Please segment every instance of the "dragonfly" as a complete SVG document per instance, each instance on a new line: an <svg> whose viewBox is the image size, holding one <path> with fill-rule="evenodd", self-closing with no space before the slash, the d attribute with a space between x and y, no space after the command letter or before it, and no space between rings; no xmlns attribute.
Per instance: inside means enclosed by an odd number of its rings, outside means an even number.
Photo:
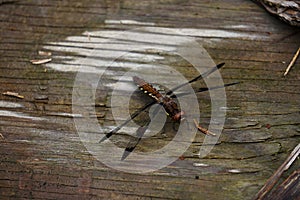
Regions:
<svg viewBox="0 0 300 200"><path fill-rule="evenodd" d="M221 68L226 64L224 63L220 63L204 73L192 79L173 88L167 92L163 95L154 87L149 83L142 79L136 76L133 76L133 81L140 89L142 91L152 97L152 101L145 105L141 108L135 112L127 119L121 124L107 133L105 135L99 142L100 143L108 139L119 131L122 127L126 126L129 122L135 118L142 112L151 106L155 104L161 105L164 109L166 113L174 122L178 122L183 121L186 114L183 110L180 109L175 99L181 96L189 95L187 93L180 93L175 95L174 92L179 89L187 85L199 80L203 79ZM139 143L149 126L150 122L149 120L145 125L138 128L136 132L136 137L130 140L125 149L123 154L121 158L122 161L126 159ZM202 92L217 89L234 85L238 84L240 82L234 82L218 86L201 88L195 92ZM207 135L215 135L207 129L199 125L199 123L194 119L195 125L199 131ZM154 115L158 113L159 107L156 107L153 113Z"/></svg>

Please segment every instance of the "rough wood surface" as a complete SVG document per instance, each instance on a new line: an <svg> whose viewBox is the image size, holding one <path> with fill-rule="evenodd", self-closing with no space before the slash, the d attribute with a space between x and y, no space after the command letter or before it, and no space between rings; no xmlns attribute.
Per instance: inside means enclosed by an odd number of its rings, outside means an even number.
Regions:
<svg viewBox="0 0 300 200"><path fill-rule="evenodd" d="M299 169L295 171L277 188L268 198L265 199L299 199L300 197L300 184L299 177L300 179L299 172L300 171Z"/></svg>
<svg viewBox="0 0 300 200"><path fill-rule="evenodd" d="M188 0L135 1L131 0L43 1L36 0L28 1L0 1L0 86L0 93L14 92L24 96L24 100L0 94L0 196L4 199L252 199L266 181L276 170L299 142L300 130L300 90L299 59L287 76L283 77L284 72L300 43L299 30L284 24L270 16L253 2L244 0L212 1ZM241 81L241 84L226 89L227 99L227 110L226 123L220 139L210 154L201 160L195 155L199 150L204 136L198 133L191 146L180 159L170 165L155 172L144 174L132 174L115 170L104 165L92 155L82 143L74 125L74 118L81 117L72 112L72 94L76 72L77 60L87 57L94 46L90 46L95 41L104 53L112 47L103 40L119 32L137 28L136 34L152 34L164 37L193 35L206 50L216 63L225 62L227 66L220 72L225 83ZM161 55L148 49L136 53L139 59L122 57L130 65L146 62L150 58L164 55L164 60L155 59L154 64L164 64L180 70L189 78L194 76L193 71L189 71L188 63L171 54ZM109 103L110 92L103 88L97 92L96 113L100 123L114 125ZM202 125L208 126L210 118L210 98L206 92L198 95L201 106ZM169 141L168 137L157 137L150 140L145 140L137 150L143 151L148 148L163 145ZM38 55L38 50L51 51L52 62L34 66L29 60L49 58L44 55ZM299 168L299 159L284 176ZM120 67L111 71L117 75L124 68ZM160 45L168 47L167 41L162 41ZM104 54L96 60L106 60ZM138 40L137 44L150 45ZM128 42L124 38L118 42ZM116 136L114 140L123 142ZM120 136L126 139L126 135Z"/></svg>
<svg viewBox="0 0 300 200"><path fill-rule="evenodd" d="M300 26L300 2L296 0L297 1L293 1L289 0L288 1L282 0L254 0L257 2L261 4L266 10L267 11L280 19L285 22L293 26Z"/></svg>
<svg viewBox="0 0 300 200"><path fill-rule="evenodd" d="M296 191L299 191L299 187L292 182L297 182L298 176L297 178L297 174L296 170L280 187L276 189L277 191L280 195L275 195L269 194L270 192L273 188L278 182L284 171L288 170L289 168L298 157L300 153L300 144L295 147L295 148L289 156L278 169L268 180L266 183L258 193L256 198L254 199L265 199L269 195L271 199L275 197L278 199L296 199L300 198ZM286 189L284 189L286 186L287 190L288 191L283 191Z"/></svg>

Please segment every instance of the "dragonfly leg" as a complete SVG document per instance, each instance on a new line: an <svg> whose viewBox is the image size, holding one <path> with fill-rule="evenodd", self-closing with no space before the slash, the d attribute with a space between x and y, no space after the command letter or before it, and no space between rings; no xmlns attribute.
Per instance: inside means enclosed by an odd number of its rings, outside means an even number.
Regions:
<svg viewBox="0 0 300 200"><path fill-rule="evenodd" d="M174 131L178 131L178 124L180 123L172 121L172 127Z"/></svg>
<svg viewBox="0 0 300 200"><path fill-rule="evenodd" d="M201 126L199 124L195 118L194 120L195 126L196 126L198 130L207 135L216 136L216 134Z"/></svg>

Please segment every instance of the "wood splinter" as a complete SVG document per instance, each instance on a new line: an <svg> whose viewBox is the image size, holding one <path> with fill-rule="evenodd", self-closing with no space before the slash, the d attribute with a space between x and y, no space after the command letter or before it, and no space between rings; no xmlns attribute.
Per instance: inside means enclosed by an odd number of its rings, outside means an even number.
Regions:
<svg viewBox="0 0 300 200"><path fill-rule="evenodd" d="M6 96L15 97L20 99L24 99L24 96L21 95L15 92L12 92L8 91L3 93L2 94Z"/></svg>
<svg viewBox="0 0 300 200"><path fill-rule="evenodd" d="M0 140L5 140L4 136L0 133Z"/></svg>
<svg viewBox="0 0 300 200"><path fill-rule="evenodd" d="M292 67L296 61L299 55L300 51L300 47L299 47L293 58L287 68L284 74L285 77L289 72Z"/></svg>
<svg viewBox="0 0 300 200"><path fill-rule="evenodd" d="M35 65L45 64L52 61L52 58L49 58L45 59L38 59L30 60L31 63Z"/></svg>
<svg viewBox="0 0 300 200"><path fill-rule="evenodd" d="M194 119L195 126L199 129L198 130L207 135L216 136L216 134L203 127L200 126L196 119Z"/></svg>

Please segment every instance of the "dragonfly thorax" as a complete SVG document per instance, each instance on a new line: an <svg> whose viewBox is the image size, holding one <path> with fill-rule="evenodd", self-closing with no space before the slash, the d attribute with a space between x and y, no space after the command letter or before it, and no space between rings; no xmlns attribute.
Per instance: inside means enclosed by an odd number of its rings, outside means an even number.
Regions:
<svg viewBox="0 0 300 200"><path fill-rule="evenodd" d="M184 112L179 109L177 104L172 98L168 97L166 97L166 96L162 98L160 103L162 104L166 112L174 121L178 121L183 117L184 113Z"/></svg>

